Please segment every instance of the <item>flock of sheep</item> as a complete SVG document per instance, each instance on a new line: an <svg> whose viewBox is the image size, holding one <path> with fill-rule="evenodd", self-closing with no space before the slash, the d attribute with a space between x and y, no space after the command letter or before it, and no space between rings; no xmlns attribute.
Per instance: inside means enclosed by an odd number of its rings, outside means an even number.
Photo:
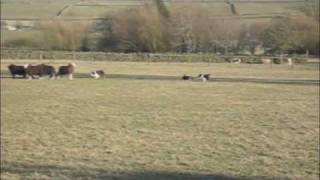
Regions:
<svg viewBox="0 0 320 180"><path fill-rule="evenodd" d="M35 79L37 75L40 79L44 76L48 76L52 79L57 79L63 76L68 76L71 81L73 78L74 69L77 65L75 63L71 63L69 64L64 66L60 66L57 72L53 66L44 64L27 64L23 66L16 65L12 64L9 65L8 68L12 76L12 78L16 78L16 75L23 76L24 78ZM95 79L97 79L105 77L105 72L102 70L97 70L90 73L91 74L89 75ZM208 81L210 78L210 74L199 74L197 78L203 81L204 82ZM186 75L182 75L182 80L191 80L195 79L194 77Z"/></svg>
<svg viewBox="0 0 320 180"><path fill-rule="evenodd" d="M64 66L60 66L57 72L53 66L44 64L34 64L36 65L31 64L27 64L23 66L16 65L12 64L9 65L8 68L12 76L12 78L16 78L17 75L22 76L25 78L33 79L37 79L36 78L37 75L40 79L44 76L48 76L52 79L57 79L63 76L68 76L71 81L73 78L74 69L77 65L75 63L71 63L69 64ZM96 79L101 78L99 77L104 77L105 74L103 70L98 70L90 73L90 76Z"/></svg>

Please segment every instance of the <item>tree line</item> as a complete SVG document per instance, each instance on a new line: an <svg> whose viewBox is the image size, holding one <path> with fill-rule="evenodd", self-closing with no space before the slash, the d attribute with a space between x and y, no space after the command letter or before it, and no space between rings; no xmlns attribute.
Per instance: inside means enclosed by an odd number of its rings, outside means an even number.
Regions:
<svg viewBox="0 0 320 180"><path fill-rule="evenodd" d="M58 20L50 22L41 22L38 27L42 32L43 36L39 37L44 43L40 47L50 50L93 51L120 52L128 53L133 52L167 52L190 53L211 53L228 54L255 53L256 47L261 47L268 53L274 54L281 53L291 53L302 54L308 52L311 54L319 54L319 7L312 3L307 2L305 6L299 7L302 15L282 18L275 18L269 21L258 21L251 23L246 23L232 18L224 20L214 18L215 14L210 7L186 4L171 5L169 9L161 0L153 0L153 4L133 8L116 12L110 15L106 15L103 20L96 23L66 23ZM319 0L309 0L315 2L319 5Z"/></svg>

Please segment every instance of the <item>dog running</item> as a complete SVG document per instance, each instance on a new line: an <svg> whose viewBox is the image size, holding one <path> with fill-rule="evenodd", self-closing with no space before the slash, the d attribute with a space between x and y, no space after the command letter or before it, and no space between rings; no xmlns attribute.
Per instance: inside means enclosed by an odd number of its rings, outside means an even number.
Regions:
<svg viewBox="0 0 320 180"><path fill-rule="evenodd" d="M198 77L200 79L204 82L208 81L209 79L210 81L210 74L199 74Z"/></svg>
<svg viewBox="0 0 320 180"><path fill-rule="evenodd" d="M95 79L104 78L105 76L105 72L102 70L97 70L92 72L91 71L90 76L93 77Z"/></svg>

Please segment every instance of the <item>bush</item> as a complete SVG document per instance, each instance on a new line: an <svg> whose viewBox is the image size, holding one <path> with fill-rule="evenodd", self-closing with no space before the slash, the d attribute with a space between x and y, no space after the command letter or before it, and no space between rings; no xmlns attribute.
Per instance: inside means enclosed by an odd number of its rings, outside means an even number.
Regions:
<svg viewBox="0 0 320 180"><path fill-rule="evenodd" d="M40 29L42 30L43 34L43 38L46 43L44 47L42 48L45 48L49 50L65 50L74 51L83 49L87 50L87 40L86 38L89 33L89 24L87 23L78 22L68 23L57 20L55 21L45 22L41 22L40 25Z"/></svg>
<svg viewBox="0 0 320 180"><path fill-rule="evenodd" d="M273 58L271 59L273 64L281 64L281 59L279 58Z"/></svg>
<svg viewBox="0 0 320 180"><path fill-rule="evenodd" d="M41 46L41 42L39 40L33 39L21 38L23 39L15 39L7 41L3 43L3 46L9 47L22 48L40 48Z"/></svg>
<svg viewBox="0 0 320 180"><path fill-rule="evenodd" d="M307 59L305 58L294 58L292 59L295 64L303 64L307 63Z"/></svg>
<svg viewBox="0 0 320 180"><path fill-rule="evenodd" d="M261 58L255 57L250 57L243 59L243 63L252 64L262 64L263 63Z"/></svg>

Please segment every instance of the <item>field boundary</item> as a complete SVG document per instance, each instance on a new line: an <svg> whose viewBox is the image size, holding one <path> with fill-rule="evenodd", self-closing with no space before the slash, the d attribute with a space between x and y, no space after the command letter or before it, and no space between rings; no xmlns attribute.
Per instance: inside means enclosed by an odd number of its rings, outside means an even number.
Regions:
<svg viewBox="0 0 320 180"><path fill-rule="evenodd" d="M218 15L210 17L210 19L215 20L226 20L245 19L267 19L278 18L282 18L290 16L290 17L299 16L299 14L295 14L291 13L292 14L284 13L269 13L261 14L255 13L257 14L252 13L254 14L248 14L228 15ZM6 21L57 21L55 20L64 21L103 21L108 20L108 18L98 17L65 17L61 16L62 11L61 13L60 10L55 17L41 18L27 18L29 17L21 18L1 18L0 20L5 22ZM56 18L59 17L59 19Z"/></svg>
<svg viewBox="0 0 320 180"><path fill-rule="evenodd" d="M298 85L314 85L319 86L320 84L320 80L310 79L272 79L262 78L234 77L230 77L214 76L207 82L220 82L241 83L249 83L270 84L277 84ZM107 74L105 78L99 80L115 79L136 80L157 80L178 81L182 81L182 80L181 76L158 75L151 75L131 74ZM74 76L75 78L86 79L93 78L91 77L90 77L89 73L75 73ZM8 71L1 71L1 75L0 78L2 79L6 79L11 78ZM193 79L188 81L197 82L201 82L200 78L194 77L193 78Z"/></svg>
<svg viewBox="0 0 320 180"><path fill-rule="evenodd" d="M15 60L71 60L94 61L99 61L132 62L172 62L191 63L196 62L209 63L218 63L233 62L237 59L241 59L241 63L254 64L260 64L264 63L262 59L269 59L271 67L272 67L272 64L276 64L287 63L287 58L292 58L293 64L300 64L309 63L309 59L313 59L312 63L319 63L319 58L303 55L276 55L272 56L264 55L219 55L212 53L185 53L181 54L177 53L123 53L101 52L97 52L59 51L50 51L30 49L22 49L18 50L14 48L1 48L0 58L4 60L6 59Z"/></svg>

